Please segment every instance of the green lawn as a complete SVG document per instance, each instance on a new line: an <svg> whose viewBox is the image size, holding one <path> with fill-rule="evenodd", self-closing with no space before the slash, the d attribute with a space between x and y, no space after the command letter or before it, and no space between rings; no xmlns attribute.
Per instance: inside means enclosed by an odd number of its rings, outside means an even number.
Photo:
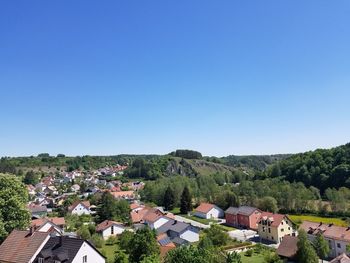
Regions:
<svg viewBox="0 0 350 263"><path fill-rule="evenodd" d="M105 245L105 244L102 246L103 247L98 249L103 255L107 257L106 263L110 263L114 262L114 254L117 249L118 249L118 245L114 244L116 245L109 246L111 245Z"/></svg>
<svg viewBox="0 0 350 263"><path fill-rule="evenodd" d="M327 224L333 223L333 224L346 227L347 225L346 221L339 218L323 217L308 215L289 215L289 217L293 222L297 223L297 224L302 222L303 221L308 221L320 223L321 222Z"/></svg>
<svg viewBox="0 0 350 263"><path fill-rule="evenodd" d="M169 211L170 212L176 215L180 214L180 208L179 207L175 207L175 208Z"/></svg>
<svg viewBox="0 0 350 263"><path fill-rule="evenodd" d="M244 255L244 253L240 253L241 257L242 263L263 263L265 262L264 257L264 255L263 254L259 254L253 253L253 255L249 257Z"/></svg>
<svg viewBox="0 0 350 263"><path fill-rule="evenodd" d="M217 224L217 228L218 227L222 230L227 232L230 231L236 230L236 228L229 226L221 224Z"/></svg>
<svg viewBox="0 0 350 263"><path fill-rule="evenodd" d="M181 215L181 216L194 221L207 225L209 225L211 223L217 223L217 221L216 220L208 219L201 218L193 216L183 215Z"/></svg>

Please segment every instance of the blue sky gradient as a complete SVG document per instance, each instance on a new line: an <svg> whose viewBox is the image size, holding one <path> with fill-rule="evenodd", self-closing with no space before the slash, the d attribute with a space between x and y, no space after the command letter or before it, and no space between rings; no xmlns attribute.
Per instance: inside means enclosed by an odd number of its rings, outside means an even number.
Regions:
<svg viewBox="0 0 350 263"><path fill-rule="evenodd" d="M100 155L127 153L166 153L179 148L195 149L207 155L292 153L340 145L350 141L350 6L349 0L247 1L97 1L23 1L2 1L0 8L0 156L34 155L43 152L73 155L93 154Z"/></svg>

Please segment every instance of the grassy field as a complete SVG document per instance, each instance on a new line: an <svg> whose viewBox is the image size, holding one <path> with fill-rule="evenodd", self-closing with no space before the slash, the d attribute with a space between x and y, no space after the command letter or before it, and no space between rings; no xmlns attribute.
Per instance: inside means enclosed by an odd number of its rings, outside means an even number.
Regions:
<svg viewBox="0 0 350 263"><path fill-rule="evenodd" d="M110 263L114 262L114 254L117 249L118 249L118 245L114 245L110 246L111 245L105 245L105 244L101 247L103 248L98 249L103 255L107 257L106 263Z"/></svg>
<svg viewBox="0 0 350 263"><path fill-rule="evenodd" d="M263 254L259 254L253 253L253 255L249 257L244 255L244 253L240 253L241 257L242 263L263 263L265 262L264 257L264 255Z"/></svg>
<svg viewBox="0 0 350 263"><path fill-rule="evenodd" d="M211 223L217 223L217 221L215 220L209 219L199 218L194 216L182 215L181 216L194 221L207 225L209 225Z"/></svg>
<svg viewBox="0 0 350 263"><path fill-rule="evenodd" d="M227 231L232 231L237 229L235 228L230 226L219 224L216 225L222 230L225 231L229 232Z"/></svg>
<svg viewBox="0 0 350 263"><path fill-rule="evenodd" d="M340 226L344 226L344 227L348 226L348 225L345 220L343 220L340 218L323 217L308 215L289 215L290 219L295 223L298 224L302 222L303 221L308 221L320 223L321 222L327 224L333 223L334 224Z"/></svg>

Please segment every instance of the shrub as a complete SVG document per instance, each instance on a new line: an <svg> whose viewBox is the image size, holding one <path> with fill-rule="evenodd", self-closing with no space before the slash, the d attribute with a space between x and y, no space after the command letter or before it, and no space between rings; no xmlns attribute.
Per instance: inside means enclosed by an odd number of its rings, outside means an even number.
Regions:
<svg viewBox="0 0 350 263"><path fill-rule="evenodd" d="M250 257L253 255L253 251L254 250L250 249L245 252L245 256Z"/></svg>

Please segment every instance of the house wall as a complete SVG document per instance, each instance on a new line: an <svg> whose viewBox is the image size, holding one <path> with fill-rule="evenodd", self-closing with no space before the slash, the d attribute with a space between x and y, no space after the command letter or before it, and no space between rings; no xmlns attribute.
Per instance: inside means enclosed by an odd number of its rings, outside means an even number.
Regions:
<svg viewBox="0 0 350 263"><path fill-rule="evenodd" d="M271 226L260 224L258 226L258 233L260 237L261 238L279 244L282 240L282 238L286 235L293 235L294 231L292 223L287 219L284 219L279 226Z"/></svg>
<svg viewBox="0 0 350 263"><path fill-rule="evenodd" d="M194 212L194 216L201 218L208 219L208 214L196 211Z"/></svg>
<svg viewBox="0 0 350 263"><path fill-rule="evenodd" d="M238 226L238 222L237 215L225 213L227 214L225 214L226 224L234 226Z"/></svg>
<svg viewBox="0 0 350 263"><path fill-rule="evenodd" d="M86 242L84 242L73 260L72 263L83 263L83 256L87 255L87 263L105 263L105 258L103 257L94 249Z"/></svg>
<svg viewBox="0 0 350 263"><path fill-rule="evenodd" d="M102 235L104 239L108 239L111 236L114 236L119 235L125 231L125 229L124 228L117 225L113 225L114 234L112 235L112 226L106 229L102 232Z"/></svg>
<svg viewBox="0 0 350 263"><path fill-rule="evenodd" d="M186 231L181 234L180 233L180 238L181 238L188 241L189 242L195 242L199 241L199 234L190 230L186 230Z"/></svg>
<svg viewBox="0 0 350 263"><path fill-rule="evenodd" d="M347 253L346 248L347 245L350 244L350 242L342 241L343 240L338 240L326 237L325 238L325 239L328 243L330 247L330 250L329 257L334 258L338 256L343 253ZM312 243L315 238L315 235L312 235L308 234L308 238Z"/></svg>
<svg viewBox="0 0 350 263"><path fill-rule="evenodd" d="M202 213L202 212L195 211L194 216L196 216L202 218L208 219L215 218L219 218L224 217L224 211L222 209L215 207L214 206L211 210L206 213Z"/></svg>
<svg viewBox="0 0 350 263"><path fill-rule="evenodd" d="M83 206L82 204L78 204L72 211L72 214L82 215L85 214L90 214L90 211Z"/></svg>
<svg viewBox="0 0 350 263"><path fill-rule="evenodd" d="M249 225L250 225L249 228L253 229L257 229L258 227L258 221L260 220L261 216L261 212L257 210L254 213L249 216L249 222L250 220Z"/></svg>

